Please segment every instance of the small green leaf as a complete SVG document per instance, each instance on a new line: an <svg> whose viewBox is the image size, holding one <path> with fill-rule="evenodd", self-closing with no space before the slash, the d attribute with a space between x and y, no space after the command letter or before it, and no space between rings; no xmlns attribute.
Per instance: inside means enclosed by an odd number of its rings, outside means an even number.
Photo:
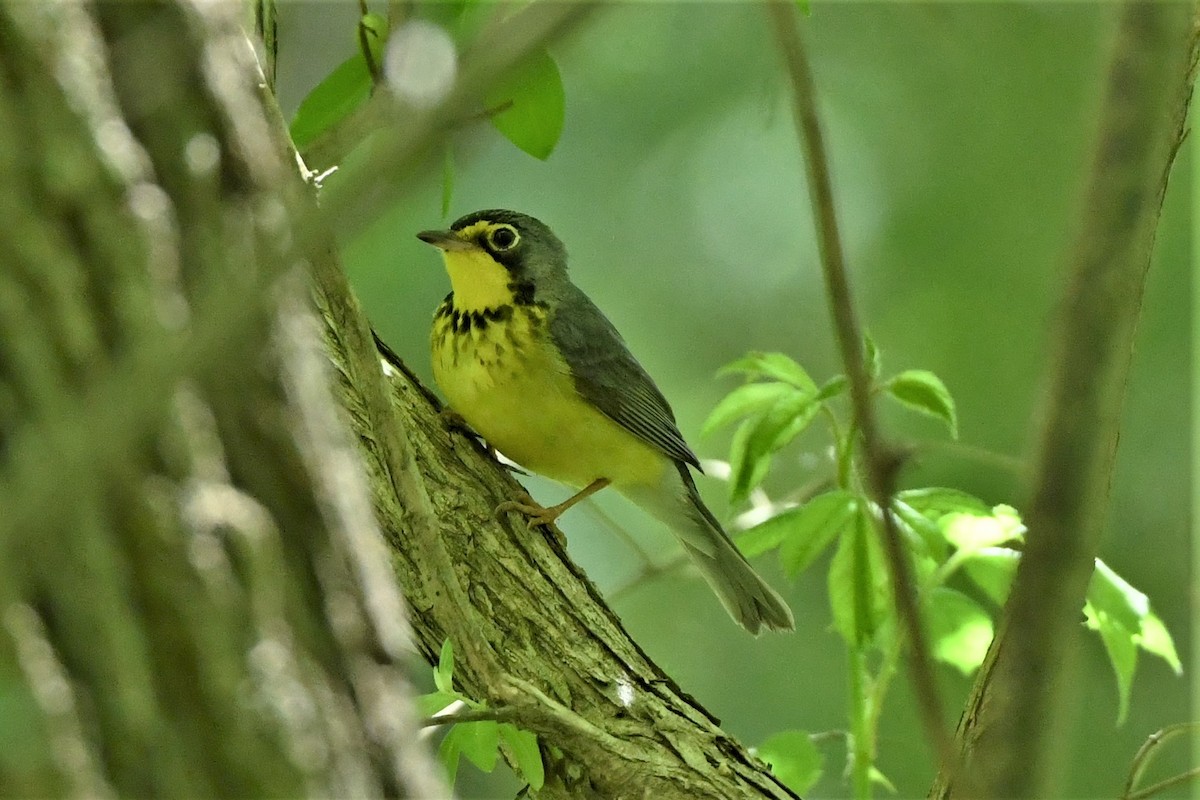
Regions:
<svg viewBox="0 0 1200 800"><path fill-rule="evenodd" d="M848 644L857 646L870 641L891 614L886 571L883 567L883 557L861 505L855 517L856 524L844 528L828 571L828 588L834 627Z"/></svg>
<svg viewBox="0 0 1200 800"><path fill-rule="evenodd" d="M458 725L453 725L443 738L439 746L438 757L446 771L447 782L452 788L455 782L461 751L461 740L464 734L460 733Z"/></svg>
<svg viewBox="0 0 1200 800"><path fill-rule="evenodd" d="M864 335L864 360L868 375L871 381L877 380L881 372L881 355L872 337L868 333Z"/></svg>
<svg viewBox="0 0 1200 800"><path fill-rule="evenodd" d="M750 435L759 420L750 419L742 422L735 431L730 444L730 464L731 470L729 485L731 503L735 504L741 502L749 491L745 486L758 486L766 476L769 466L769 458L760 458L752 462L748 459L748 447Z"/></svg>
<svg viewBox="0 0 1200 800"><path fill-rule="evenodd" d="M1096 611L1107 615L1119 623L1132 634L1141 630L1143 621L1150 613L1149 599L1146 595L1133 587L1099 559L1096 558L1094 571L1089 583L1086 598Z"/></svg>
<svg viewBox="0 0 1200 800"><path fill-rule="evenodd" d="M448 141L444 154L442 176L441 213L443 219L449 216L453 196L455 173L453 151L452 145Z"/></svg>
<svg viewBox="0 0 1200 800"><path fill-rule="evenodd" d="M1177 675L1182 674L1182 666L1171 636L1161 619L1151 611L1142 621L1141 632L1134 636L1135 643L1142 649L1165 660L1171 668Z"/></svg>
<svg viewBox="0 0 1200 800"><path fill-rule="evenodd" d="M1020 553L1012 549L1000 547L982 548L972 553L969 559L964 563L963 568L970 579L997 605L1003 605L1007 598L1020 558Z"/></svg>
<svg viewBox="0 0 1200 800"><path fill-rule="evenodd" d="M439 655L439 662L434 671L434 682L439 691L445 693L454 693L453 684L454 652L451 640L447 638L444 642Z"/></svg>
<svg viewBox="0 0 1200 800"><path fill-rule="evenodd" d="M383 65L384 49L389 30L387 19L382 15L375 13L368 13L359 20L360 44L365 42L367 49L365 54L378 69Z"/></svg>
<svg viewBox="0 0 1200 800"><path fill-rule="evenodd" d="M948 549L940 527L937 523L925 515L920 513L897 496L893 499L892 510L902 529L909 531L916 540L915 545L939 562L944 561L948 554Z"/></svg>
<svg viewBox="0 0 1200 800"><path fill-rule="evenodd" d="M927 594L926 607L931 654L938 660L957 668L965 675L971 675L983 661L994 634L994 626L990 616L969 597L959 592L943 587L937 587Z"/></svg>
<svg viewBox="0 0 1200 800"><path fill-rule="evenodd" d="M753 489L757 487L766 476L771 455L790 442L808 427L820 409L812 394L795 392L783 396L765 413L751 424L739 461L731 458L731 502L736 504L745 500Z"/></svg>
<svg viewBox="0 0 1200 800"><path fill-rule="evenodd" d="M459 701L460 697L455 693L450 693L442 691L417 696L417 706L421 717L430 717L434 716L452 704Z"/></svg>
<svg viewBox="0 0 1200 800"><path fill-rule="evenodd" d="M992 508L981 500L965 492L955 489L939 487L918 488L897 493L897 498L922 514L935 521L944 514L959 512L986 516L992 514Z"/></svg>
<svg viewBox="0 0 1200 800"><path fill-rule="evenodd" d="M858 501L855 495L840 489L817 496L798 508L792 509L780 516L790 515L786 523L787 529L780 550L780 561L787 575L793 577L803 572L847 526L855 517Z"/></svg>
<svg viewBox="0 0 1200 800"><path fill-rule="evenodd" d="M895 376L887 382L886 388L891 395L905 406L942 420L947 424L952 436L957 439L957 421L955 405L952 397L942 381L934 373L924 370L907 370Z"/></svg>
<svg viewBox="0 0 1200 800"><path fill-rule="evenodd" d="M295 146L302 150L330 127L340 121L365 101L370 95L372 84L365 60L359 52L336 68L311 91L301 103L290 125L290 133Z"/></svg>
<svg viewBox="0 0 1200 800"><path fill-rule="evenodd" d="M462 753L477 767L484 772L493 772L497 760L499 736L498 723L492 720L481 721L456 724L450 733L459 732L461 739L459 745Z"/></svg>
<svg viewBox="0 0 1200 800"><path fill-rule="evenodd" d="M701 433L705 436L737 419L764 411L785 395L796 392L795 388L788 384L779 382L749 383L734 389L718 403L702 426Z"/></svg>
<svg viewBox="0 0 1200 800"><path fill-rule="evenodd" d="M553 151L562 133L565 115L565 93L557 64L545 49L533 53L505 79L487 95L485 102L488 108L505 108L491 117L492 125L517 147L538 159L546 160Z"/></svg>
<svg viewBox="0 0 1200 800"><path fill-rule="evenodd" d="M790 730L774 734L755 749L758 756L770 766L773 774L785 785L797 794L805 794L819 779L823 770L823 757L806 731Z"/></svg>
<svg viewBox="0 0 1200 800"><path fill-rule="evenodd" d="M848 380L844 375L838 374L829 379L826 383L821 386L816 397L817 401L822 402L843 393L848 388Z"/></svg>
<svg viewBox="0 0 1200 800"><path fill-rule="evenodd" d="M869 779L871 783L877 784L883 787L893 794L897 794L897 789L890 779L874 766L872 765L869 770Z"/></svg>
<svg viewBox="0 0 1200 800"><path fill-rule="evenodd" d="M500 738L507 746L518 772L527 783L532 791L539 791L544 786L544 767L536 735L528 731L522 730L508 723L501 723L499 727Z"/></svg>
<svg viewBox="0 0 1200 800"><path fill-rule="evenodd" d="M1125 720L1128 711L1132 681L1137 667L1137 651L1133 633L1114 617L1103 611L1096 608L1089 601L1084 608L1087 627L1098 631L1113 668L1116 679L1118 692L1117 726Z"/></svg>
<svg viewBox="0 0 1200 800"><path fill-rule="evenodd" d="M769 378L789 383L804 392L816 395L818 391L816 384L804 369L794 360L782 353L774 352L751 352L745 356L719 369L716 375L743 374L753 378Z"/></svg>
<svg viewBox="0 0 1200 800"><path fill-rule="evenodd" d="M939 519L938 523L946 540L960 550L969 552L995 546L1022 539L1025 528L1020 518L1010 506L997 505L989 516L980 516L975 514L957 513L946 514Z"/></svg>

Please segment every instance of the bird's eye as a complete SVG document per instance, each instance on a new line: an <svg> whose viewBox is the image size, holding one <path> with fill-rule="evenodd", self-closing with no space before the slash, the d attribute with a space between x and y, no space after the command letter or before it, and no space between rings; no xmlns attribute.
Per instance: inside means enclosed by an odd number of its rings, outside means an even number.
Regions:
<svg viewBox="0 0 1200 800"><path fill-rule="evenodd" d="M506 251L515 247L519 240L519 235L513 227L505 225L495 227L488 235L490 244L497 251Z"/></svg>

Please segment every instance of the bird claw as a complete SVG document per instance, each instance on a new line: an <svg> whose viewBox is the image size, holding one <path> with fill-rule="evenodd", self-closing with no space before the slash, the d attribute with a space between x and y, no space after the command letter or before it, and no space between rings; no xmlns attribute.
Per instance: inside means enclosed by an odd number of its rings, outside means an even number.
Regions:
<svg viewBox="0 0 1200 800"><path fill-rule="evenodd" d="M495 510L496 516L499 517L506 513L516 513L526 518L530 525L536 525L553 526L561 512L557 507L546 508L536 503L530 496L526 495L524 499L519 501L515 500L504 501L497 506Z"/></svg>

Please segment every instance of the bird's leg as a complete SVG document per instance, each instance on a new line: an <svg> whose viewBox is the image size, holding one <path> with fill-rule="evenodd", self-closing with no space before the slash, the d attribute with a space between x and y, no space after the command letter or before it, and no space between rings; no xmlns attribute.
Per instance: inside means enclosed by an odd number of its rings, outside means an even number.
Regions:
<svg viewBox="0 0 1200 800"><path fill-rule="evenodd" d="M496 511L497 516L506 512L516 512L526 516L532 525L552 525L566 511L576 504L609 485L611 480L604 478L598 478L571 497L555 506L545 507L538 505L527 495L528 503L513 501L505 501L497 506Z"/></svg>

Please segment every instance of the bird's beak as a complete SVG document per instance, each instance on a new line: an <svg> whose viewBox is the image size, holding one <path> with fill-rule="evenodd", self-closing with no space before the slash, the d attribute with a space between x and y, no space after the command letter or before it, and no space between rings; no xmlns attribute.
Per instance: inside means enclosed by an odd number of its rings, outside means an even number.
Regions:
<svg viewBox="0 0 1200 800"><path fill-rule="evenodd" d="M475 243L461 239L454 231L428 230L417 233L417 238L444 251L458 251L470 249L476 247Z"/></svg>

